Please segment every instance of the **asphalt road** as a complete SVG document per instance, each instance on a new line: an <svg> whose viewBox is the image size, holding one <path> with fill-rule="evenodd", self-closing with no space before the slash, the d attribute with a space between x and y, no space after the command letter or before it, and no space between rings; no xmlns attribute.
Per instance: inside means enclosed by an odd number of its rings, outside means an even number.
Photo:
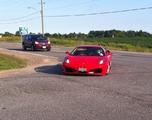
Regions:
<svg viewBox="0 0 152 120"><path fill-rule="evenodd" d="M152 120L152 54L133 53L123 52L113 52L112 68L110 74L106 76L99 77L95 76L70 76L62 75L61 69L60 65L49 66L41 66L35 69L37 72L34 74L26 75L18 77L19 76L13 76L10 78L6 78L0 79L0 120ZM49 56L53 56L58 57L61 62L64 56L64 52L71 48L53 47L52 52L44 52L38 51L33 54L41 54ZM7 43L0 43L0 47L6 48L10 50L21 50L20 44Z"/></svg>

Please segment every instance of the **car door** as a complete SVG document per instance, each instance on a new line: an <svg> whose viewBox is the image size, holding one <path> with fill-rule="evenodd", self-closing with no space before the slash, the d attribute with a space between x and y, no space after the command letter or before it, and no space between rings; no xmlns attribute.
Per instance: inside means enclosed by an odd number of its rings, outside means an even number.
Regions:
<svg viewBox="0 0 152 120"><path fill-rule="evenodd" d="M27 46L30 47L32 46L32 36L31 35L27 36L26 40L27 39L26 43L27 41Z"/></svg>
<svg viewBox="0 0 152 120"><path fill-rule="evenodd" d="M107 61L108 60L110 62L112 58L112 52L111 52L108 50L106 50Z"/></svg>
<svg viewBox="0 0 152 120"><path fill-rule="evenodd" d="M24 35L26 36L23 36L23 44L26 46L24 47L28 47L28 35Z"/></svg>

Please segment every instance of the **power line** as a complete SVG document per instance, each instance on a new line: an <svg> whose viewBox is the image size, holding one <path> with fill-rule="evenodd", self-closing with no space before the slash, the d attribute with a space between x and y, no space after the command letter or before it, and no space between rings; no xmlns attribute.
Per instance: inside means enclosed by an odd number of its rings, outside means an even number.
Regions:
<svg viewBox="0 0 152 120"><path fill-rule="evenodd" d="M4 22L0 23L1 24L14 24L26 22L39 18L40 17L34 17L32 18L21 20L16 21L12 22Z"/></svg>
<svg viewBox="0 0 152 120"><path fill-rule="evenodd" d="M76 14L62 15L56 15L44 16L47 17L74 17L87 16L97 15L108 14L121 13L127 12L140 11L145 10L152 9L152 7L142 7L144 8L140 8L128 9L122 10L112 11L102 12L92 13L82 14L84 13L80 14Z"/></svg>
<svg viewBox="0 0 152 120"><path fill-rule="evenodd" d="M35 17L30 18L30 17L35 15L41 12L39 11L37 11L23 16L21 17L12 18L6 19L0 19L0 24L14 24L21 23L33 20L36 18L39 18L37 17L39 16Z"/></svg>
<svg viewBox="0 0 152 120"><path fill-rule="evenodd" d="M144 7L142 8L138 8L130 9L120 10L114 11L100 12L95 13L81 14L75 14L71 15L73 14L69 15L58 15L46 16L44 16L48 18L51 17L74 17L87 16L100 15L107 14L122 13L126 12L139 11L145 10L152 9L152 7ZM0 23L1 24L14 24L24 22L30 21L36 19L34 18L38 18L38 16L36 17L31 18L27 19L27 17L37 14L39 12L35 12L33 13L32 13L28 15L16 18L5 19L5 20L4 19L2 20L1 18L0 22L1 22L3 23ZM8 21L8 22L3 22L3 21ZM9 22L9 21L11 21L13 22Z"/></svg>
<svg viewBox="0 0 152 120"><path fill-rule="evenodd" d="M40 12L37 12L39 11L33 13L20 17L16 18L4 19L0 19L1 22L6 21L16 21L21 20L34 15Z"/></svg>

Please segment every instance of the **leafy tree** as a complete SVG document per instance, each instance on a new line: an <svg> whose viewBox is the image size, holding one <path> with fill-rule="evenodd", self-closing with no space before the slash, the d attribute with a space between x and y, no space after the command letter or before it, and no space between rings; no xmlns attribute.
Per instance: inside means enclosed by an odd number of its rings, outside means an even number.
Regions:
<svg viewBox="0 0 152 120"><path fill-rule="evenodd" d="M16 31L15 35L18 36L20 36L20 32L18 31Z"/></svg>
<svg viewBox="0 0 152 120"><path fill-rule="evenodd" d="M50 33L45 33L44 35L47 37L51 37Z"/></svg>
<svg viewBox="0 0 152 120"><path fill-rule="evenodd" d="M13 35L13 34L9 32L6 32L2 35L8 37L14 36Z"/></svg>

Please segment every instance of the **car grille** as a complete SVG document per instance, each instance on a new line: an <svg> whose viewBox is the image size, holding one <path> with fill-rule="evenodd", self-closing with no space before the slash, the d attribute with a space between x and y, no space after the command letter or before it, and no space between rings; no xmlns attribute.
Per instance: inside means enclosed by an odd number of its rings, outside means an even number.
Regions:
<svg viewBox="0 0 152 120"><path fill-rule="evenodd" d="M81 72L79 71L80 74L87 74L87 72Z"/></svg>
<svg viewBox="0 0 152 120"><path fill-rule="evenodd" d="M39 43L42 45L46 45L46 43L41 43L43 42Z"/></svg>
<svg viewBox="0 0 152 120"><path fill-rule="evenodd" d="M89 72L97 73L101 73L102 71L102 69L98 68L99 69L94 69Z"/></svg>
<svg viewBox="0 0 152 120"><path fill-rule="evenodd" d="M67 67L64 69L68 72L75 72L77 71L72 68Z"/></svg>

